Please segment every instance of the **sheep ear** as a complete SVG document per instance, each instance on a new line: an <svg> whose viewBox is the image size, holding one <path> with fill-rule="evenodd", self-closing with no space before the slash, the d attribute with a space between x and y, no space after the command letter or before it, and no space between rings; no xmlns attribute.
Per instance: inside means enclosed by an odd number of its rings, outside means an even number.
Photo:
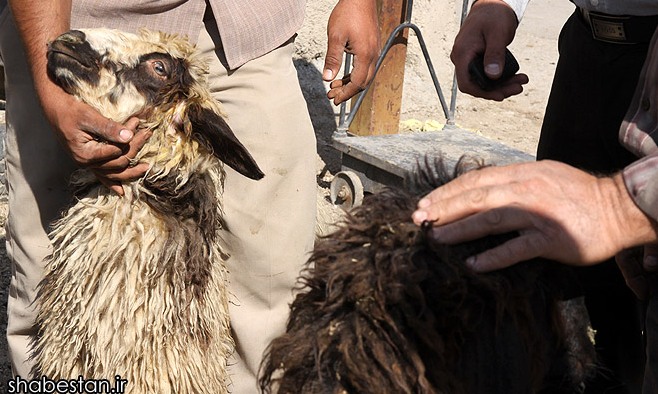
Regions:
<svg viewBox="0 0 658 394"><path fill-rule="evenodd" d="M243 144L239 141L223 118L223 117L211 110L198 105L194 105L189 108L188 115L193 127L194 132L201 136L213 151L213 154L223 162L241 174L251 179L257 180L263 178L264 175L251 155Z"/></svg>

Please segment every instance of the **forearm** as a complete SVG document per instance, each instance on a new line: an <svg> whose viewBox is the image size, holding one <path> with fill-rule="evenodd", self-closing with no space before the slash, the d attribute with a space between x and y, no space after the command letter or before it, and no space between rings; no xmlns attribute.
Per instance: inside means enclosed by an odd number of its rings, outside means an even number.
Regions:
<svg viewBox="0 0 658 394"><path fill-rule="evenodd" d="M10 0L9 2L23 45L30 72L33 78L35 91L46 118L53 128L61 142L68 146L71 137L66 135L62 130L73 126L74 118L82 119L77 101L63 90L48 77L47 68L47 45L63 32L69 30L71 9L71 0Z"/></svg>
<svg viewBox="0 0 658 394"><path fill-rule="evenodd" d="M46 58L47 44L59 35L70 29L71 0L55 0L51 1L37 0L8 0L18 29L24 44L26 56L34 79L35 87L38 93L56 87L48 78L46 71Z"/></svg>

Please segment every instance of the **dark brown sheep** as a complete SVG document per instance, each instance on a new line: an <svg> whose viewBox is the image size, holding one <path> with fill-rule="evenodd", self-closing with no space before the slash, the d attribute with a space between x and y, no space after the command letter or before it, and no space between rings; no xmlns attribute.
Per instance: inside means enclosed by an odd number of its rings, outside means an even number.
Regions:
<svg viewBox="0 0 658 394"><path fill-rule="evenodd" d="M367 198L363 205L351 211L339 230L319 242L299 281L300 291L292 305L286 333L272 342L261 367L260 385L263 392L384 394L417 393L479 393L483 394L574 393L580 391L595 362L593 345L590 340L589 321L581 299L570 299L568 284L573 280L567 268L547 261L531 261L489 274L475 274L464 265L465 258L502 242L514 234L501 235L455 246L444 245L427 235L429 225L419 229L410 220L419 197L450 179L439 160L430 170L421 171L413 192L392 189ZM460 160L454 175L469 167L468 161Z"/></svg>

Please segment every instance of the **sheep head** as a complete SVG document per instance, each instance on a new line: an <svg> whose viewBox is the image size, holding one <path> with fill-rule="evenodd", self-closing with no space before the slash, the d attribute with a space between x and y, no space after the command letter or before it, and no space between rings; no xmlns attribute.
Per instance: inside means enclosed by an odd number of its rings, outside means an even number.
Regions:
<svg viewBox="0 0 658 394"><path fill-rule="evenodd" d="M142 29L138 35L107 29L69 30L50 43L48 50L48 72L50 77L67 92L94 107L105 116L118 122L124 122L133 115L146 120L146 127L161 130L165 135L155 139L169 139L170 144L176 145L181 140L192 140L209 150L219 159L240 173L252 179L261 179L263 174L254 160L226 123L218 104L212 97L206 86L207 66L193 46L186 39L160 32L155 32ZM139 159L147 159L148 152L144 152ZM152 119L157 112L157 126ZM150 152L155 157L163 153Z"/></svg>

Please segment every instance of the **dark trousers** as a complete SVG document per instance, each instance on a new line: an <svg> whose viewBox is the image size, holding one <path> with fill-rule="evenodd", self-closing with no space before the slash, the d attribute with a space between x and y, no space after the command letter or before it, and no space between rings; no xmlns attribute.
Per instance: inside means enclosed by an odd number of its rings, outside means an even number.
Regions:
<svg viewBox="0 0 658 394"><path fill-rule="evenodd" d="M631 101L649 44L622 45L602 42L594 39L588 27L578 14L574 13L564 26L559 39L559 59L547 107L536 158L557 160L594 173L607 174L620 170L635 159L618 141L618 130ZM627 287L613 259L593 267L577 269L593 327L596 331L596 346L601 366L596 377L588 386L586 393L640 393L645 361L642 333L642 309L633 294Z"/></svg>

